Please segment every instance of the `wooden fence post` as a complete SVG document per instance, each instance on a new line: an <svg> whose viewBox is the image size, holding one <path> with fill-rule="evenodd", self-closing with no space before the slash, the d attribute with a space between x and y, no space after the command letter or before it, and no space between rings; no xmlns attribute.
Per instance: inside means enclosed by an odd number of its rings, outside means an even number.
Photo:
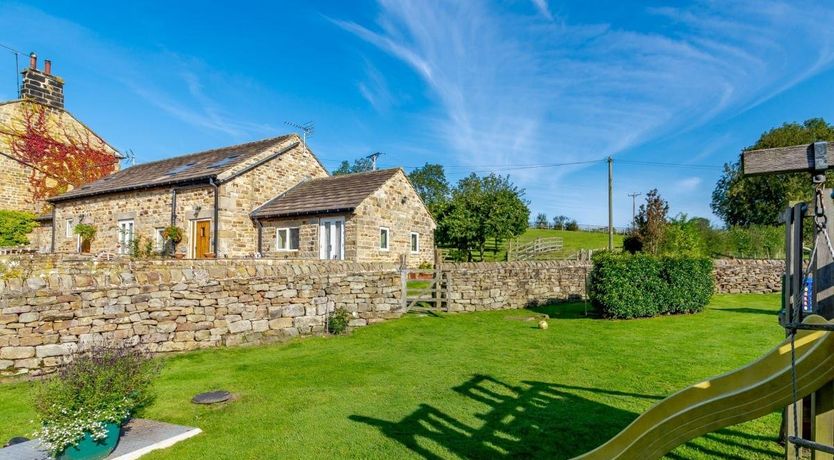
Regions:
<svg viewBox="0 0 834 460"><path fill-rule="evenodd" d="M402 310L405 310L407 307L407 270L403 268L400 272L401 280L401 294L400 305Z"/></svg>

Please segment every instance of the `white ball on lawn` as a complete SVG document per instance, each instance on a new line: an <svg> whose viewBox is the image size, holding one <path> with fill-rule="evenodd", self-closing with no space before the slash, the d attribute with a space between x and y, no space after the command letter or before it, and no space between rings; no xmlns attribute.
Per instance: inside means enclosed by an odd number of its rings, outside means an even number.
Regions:
<svg viewBox="0 0 834 460"><path fill-rule="evenodd" d="M548 329L549 326L547 321L545 320L541 320L540 322L539 320L538 327L541 329Z"/></svg>

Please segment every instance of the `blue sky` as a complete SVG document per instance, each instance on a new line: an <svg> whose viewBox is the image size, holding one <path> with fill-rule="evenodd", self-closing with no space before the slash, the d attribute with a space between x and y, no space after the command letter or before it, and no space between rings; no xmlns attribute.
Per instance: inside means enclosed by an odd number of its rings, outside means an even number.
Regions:
<svg viewBox="0 0 834 460"><path fill-rule="evenodd" d="M309 144L327 166L381 150L380 166L414 167L430 161L444 164L452 181L472 172L506 172L527 191L533 213L564 214L590 225L606 223L606 168L603 162L555 167L526 167L530 165L580 162L615 155L615 224L624 225L631 219L631 199L626 194L658 188L674 212L712 217L708 202L722 163L732 160L762 132L783 122L818 117L834 120L830 101L834 101L834 5L824 2L781 1L679 2L672 8L660 2L559 2L551 0L481 1L381 0L377 1L228 3L208 8L204 2L127 2L114 9L112 2L0 2L0 43L53 60L53 72L65 78L66 107L120 150L132 150L139 162L281 134L290 130L284 123L314 121L317 129ZM17 96L13 54L0 54L0 101ZM686 164L674 167L629 162Z"/></svg>

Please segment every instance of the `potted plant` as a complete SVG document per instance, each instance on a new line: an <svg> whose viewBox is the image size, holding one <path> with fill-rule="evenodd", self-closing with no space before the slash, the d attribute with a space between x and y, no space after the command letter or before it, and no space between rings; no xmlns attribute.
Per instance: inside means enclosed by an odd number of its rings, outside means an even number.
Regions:
<svg viewBox="0 0 834 460"><path fill-rule="evenodd" d="M151 400L150 388L153 380L159 370L158 364L147 354L136 349L120 346L106 345L93 347L88 351L77 355L54 376L37 383L34 388L35 409L41 423L41 429L35 434L53 457L63 460L97 460L106 458L116 447L121 431L121 425Z"/></svg>
<svg viewBox="0 0 834 460"><path fill-rule="evenodd" d="M177 256L176 249L176 245L182 241L183 237L183 230L175 225L171 225L163 229L162 236L165 240L170 254L172 254L176 257Z"/></svg>
<svg viewBox="0 0 834 460"><path fill-rule="evenodd" d="M95 237L97 230L93 225L80 223L73 228L73 232L81 238L80 252L90 252L90 246L92 241Z"/></svg>

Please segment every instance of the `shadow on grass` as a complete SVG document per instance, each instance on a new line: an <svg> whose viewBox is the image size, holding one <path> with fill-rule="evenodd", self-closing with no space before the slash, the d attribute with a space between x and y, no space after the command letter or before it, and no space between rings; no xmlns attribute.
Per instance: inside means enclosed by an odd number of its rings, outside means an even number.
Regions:
<svg viewBox="0 0 834 460"><path fill-rule="evenodd" d="M510 385L488 376L476 375L462 385L455 387L454 391L484 405L487 410L473 415L481 421L476 428L429 404L420 404L416 410L397 423L354 414L349 419L379 428L384 435L399 442L425 459L442 459L447 451L464 458L520 457L525 458L572 458L604 442L632 420L636 414L593 401L578 395L574 391L600 391L527 380L518 386ZM611 392L640 398L646 397L656 399L660 397Z"/></svg>
<svg viewBox="0 0 834 460"><path fill-rule="evenodd" d="M589 451L607 441L636 418L637 414L586 398L583 393L601 394L640 399L661 400L662 396L638 394L612 390L527 381L515 386L485 375L475 375L463 384L452 389L457 393L483 405L484 410L467 416L466 420L477 419L475 423L461 421L453 415L429 404L422 403L410 414L396 422L359 415L349 416L350 420L367 424L377 428L387 437L400 443L422 458L435 460L453 456L464 458L494 458L498 457L568 459ZM747 433L727 429L706 436L712 444L704 446L697 442L687 444L700 453L717 458L736 458L715 450L715 446L730 445L743 448L750 452L773 453L742 444L736 439L746 437ZM683 459L680 455L672 454L670 458Z"/></svg>
<svg viewBox="0 0 834 460"><path fill-rule="evenodd" d="M740 307L738 308L717 308L716 311L721 311L738 313L742 313L759 314L771 316L778 316L778 310L763 308Z"/></svg>
<svg viewBox="0 0 834 460"><path fill-rule="evenodd" d="M560 302L551 302L541 305L532 304L527 306L526 309L533 312L541 314L547 314L550 318L561 319L582 319L599 317L595 313L593 308L590 302L584 302L580 300L572 300Z"/></svg>

